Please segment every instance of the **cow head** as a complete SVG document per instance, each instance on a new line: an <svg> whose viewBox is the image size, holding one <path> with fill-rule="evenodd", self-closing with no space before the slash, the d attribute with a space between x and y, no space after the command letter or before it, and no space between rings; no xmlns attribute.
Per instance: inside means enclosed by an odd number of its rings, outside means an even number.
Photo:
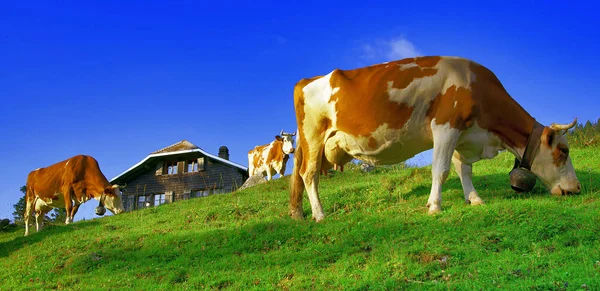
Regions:
<svg viewBox="0 0 600 291"><path fill-rule="evenodd" d="M100 199L100 205L105 206L108 210L114 214L118 214L124 212L122 197L119 185L110 185L105 188L102 196Z"/></svg>
<svg viewBox="0 0 600 291"><path fill-rule="evenodd" d="M580 192L581 186L578 180L569 155L569 148L565 134L567 130L575 126L577 118L572 123L564 125L560 124L553 124L549 127L545 127L541 135L540 140L539 150L532 164L532 171L549 190L553 195L559 195Z"/></svg>
<svg viewBox="0 0 600 291"><path fill-rule="evenodd" d="M282 130L280 134L280 135L275 136L276 140L283 142L282 149L284 153L285 154L293 154L295 150L294 145L294 137L297 133L286 133Z"/></svg>

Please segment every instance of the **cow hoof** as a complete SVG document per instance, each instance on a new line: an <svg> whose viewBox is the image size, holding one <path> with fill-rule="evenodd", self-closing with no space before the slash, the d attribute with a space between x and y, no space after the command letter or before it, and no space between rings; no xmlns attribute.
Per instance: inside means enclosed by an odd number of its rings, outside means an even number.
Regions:
<svg viewBox="0 0 600 291"><path fill-rule="evenodd" d="M320 222L324 219L324 215L319 215L321 216L313 216L313 220L318 223L319 222Z"/></svg>
<svg viewBox="0 0 600 291"><path fill-rule="evenodd" d="M291 218L295 220L303 220L304 218L303 212L301 211L291 211L290 214Z"/></svg>
<svg viewBox="0 0 600 291"><path fill-rule="evenodd" d="M485 204L483 200L481 198L477 197L478 198L473 198L468 200L467 203L473 205L481 205Z"/></svg>
<svg viewBox="0 0 600 291"><path fill-rule="evenodd" d="M429 208L428 213L429 215L433 215L437 214L441 212L441 206L436 204L429 204L428 206Z"/></svg>

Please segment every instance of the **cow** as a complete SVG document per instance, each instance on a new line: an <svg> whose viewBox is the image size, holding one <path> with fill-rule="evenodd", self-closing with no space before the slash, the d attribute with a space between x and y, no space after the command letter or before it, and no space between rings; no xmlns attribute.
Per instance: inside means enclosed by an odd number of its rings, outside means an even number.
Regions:
<svg viewBox="0 0 600 291"><path fill-rule="evenodd" d="M124 212L120 189L118 185L111 185L101 171L98 163L92 156L78 155L44 168L39 168L33 171L28 175L26 187L26 207L24 215L25 225L25 236L29 235L29 221L32 211L36 210L36 230L39 231L43 222L44 215L53 208L65 208L67 215L65 224L71 223L81 204L91 199L99 200L100 205L105 207L114 214L118 214Z"/></svg>
<svg viewBox="0 0 600 291"><path fill-rule="evenodd" d="M461 181L465 202L472 205L484 204L472 183L472 163L482 159L492 159L500 151L507 150L526 165L524 155L529 162L526 171L534 174L552 194L579 193L581 188L569 155L569 148L564 133L576 124L576 119L570 124L541 125L509 95L495 74L487 68L473 61L458 57L427 56L404 59L350 70L335 69L326 75L299 80L294 87L294 103L297 125L297 145L290 188L289 214L295 219L303 219L302 194L306 188L311 207L313 219L319 222L325 217L318 193L319 173L322 168L328 169L334 164L343 164L355 158L374 165L399 163L433 147L431 189L427 204L429 215L442 211L442 185L448 177L451 160Z"/></svg>
<svg viewBox="0 0 600 291"><path fill-rule="evenodd" d="M267 180L271 180L274 175L278 173L282 176L284 175L289 155L294 153L294 137L297 133L284 133L282 129L280 134L275 136L275 140L268 144L257 146L248 152L249 174L250 177L260 173L263 177L267 175Z"/></svg>

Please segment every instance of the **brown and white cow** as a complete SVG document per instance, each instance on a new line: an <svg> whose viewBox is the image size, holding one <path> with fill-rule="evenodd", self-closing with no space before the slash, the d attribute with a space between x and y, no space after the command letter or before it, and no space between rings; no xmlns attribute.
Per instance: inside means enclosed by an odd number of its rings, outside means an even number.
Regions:
<svg viewBox="0 0 600 291"><path fill-rule="evenodd" d="M44 215L53 208L65 208L67 213L66 224L73 222L73 218L81 204L91 199L96 199L105 207L114 214L118 214L124 212L119 185L111 185L101 171L97 162L92 156L78 155L45 168L40 168L33 171L28 175L26 197L26 209L24 214L25 226L25 236L29 235L29 219L34 208L36 212L36 228L39 232Z"/></svg>
<svg viewBox="0 0 600 291"><path fill-rule="evenodd" d="M282 129L280 135L275 136L275 140L268 144L257 146L248 152L249 172L249 176L253 176L257 174L262 174L263 176L267 175L267 180L271 180L274 175L278 173L283 176L285 172L287 162L290 154L294 153L294 137L297 133L284 133Z"/></svg>
<svg viewBox="0 0 600 291"><path fill-rule="evenodd" d="M332 164L343 164L354 158L376 165L398 163L433 147L432 174L432 186L427 204L430 215L441 211L442 199L442 186L448 175L452 161L461 180L465 202L472 204L483 204L472 182L472 164L481 159L493 158L502 150L508 150L521 160L535 125L539 134L531 139L539 140L531 149L533 160L531 171L553 194L578 193L581 187L568 154L568 145L563 133L576 124L542 126L511 97L497 78L490 70L472 61L463 58L431 56L405 59L352 70L337 69L326 75L301 80L295 85L294 100L298 129L298 143L295 155L295 165L292 176L290 200L290 215L294 218L302 218L302 193L307 190L313 217L316 221L323 220L324 214L318 193L319 173L322 168L330 168Z"/></svg>

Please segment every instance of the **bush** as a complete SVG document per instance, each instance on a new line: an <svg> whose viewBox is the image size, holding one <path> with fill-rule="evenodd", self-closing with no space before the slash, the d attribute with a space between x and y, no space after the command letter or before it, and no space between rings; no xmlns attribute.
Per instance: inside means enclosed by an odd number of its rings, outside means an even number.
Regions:
<svg viewBox="0 0 600 291"><path fill-rule="evenodd" d="M0 222L0 232L8 231L15 227L15 224L11 224L9 219L1 219Z"/></svg>

